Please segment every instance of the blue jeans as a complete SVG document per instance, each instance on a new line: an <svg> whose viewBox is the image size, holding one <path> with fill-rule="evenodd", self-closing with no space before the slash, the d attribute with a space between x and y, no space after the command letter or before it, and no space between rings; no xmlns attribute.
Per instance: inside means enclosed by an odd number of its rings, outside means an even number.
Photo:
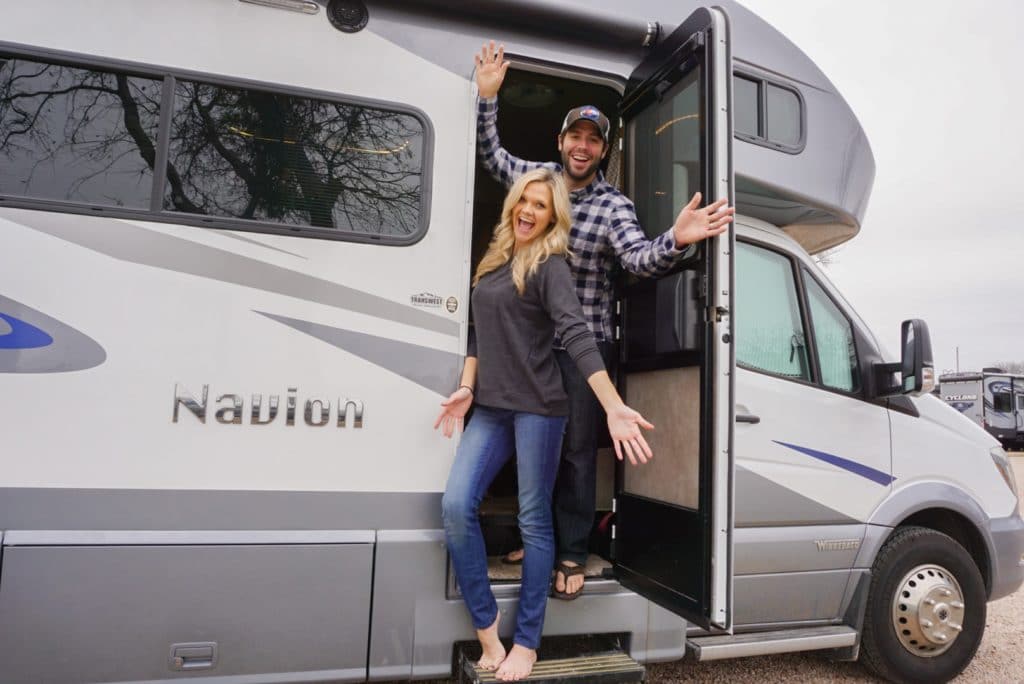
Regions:
<svg viewBox="0 0 1024 684"><path fill-rule="evenodd" d="M464 433L451 470L442 502L442 511L447 543L456 576L475 629L483 629L495 623L498 609L489 581L485 545L478 518L479 505L492 481L514 452L517 460L519 511L518 520L525 551L522 568L522 579L514 643L534 650L539 646L555 553L551 506L551 498L558 467L562 437L567 419L563 416L547 416L477 405Z"/></svg>
<svg viewBox="0 0 1024 684"><path fill-rule="evenodd" d="M589 540L594 521L596 502L596 438L597 420L604 414L593 391L567 352L559 349L555 353L569 401L569 417L554 501L554 512L557 534L557 556L559 561L567 560L584 566L589 552ZM611 344L599 341L598 346L607 369L611 353Z"/></svg>

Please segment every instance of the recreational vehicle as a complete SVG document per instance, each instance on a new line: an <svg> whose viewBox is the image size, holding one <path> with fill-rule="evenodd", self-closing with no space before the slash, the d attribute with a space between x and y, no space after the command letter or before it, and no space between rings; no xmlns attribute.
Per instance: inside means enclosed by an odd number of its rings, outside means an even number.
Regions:
<svg viewBox="0 0 1024 684"><path fill-rule="evenodd" d="M965 668L983 636L987 602L1014 592L1024 580L1024 527L1009 465L995 438L967 426L931 389L931 350L925 324L908 319L899 355L890 356L809 255L850 240L861 229L875 166L865 132L836 89L803 52L736 2L572 0L228 0L1 2L0 6L0 528L0 678L5 682L209 681L214 682L379 681L450 676L456 645L475 634L450 573L439 504L456 445L431 430L441 400L454 389L467 342L470 276L495 222L503 190L477 164L472 56L488 38L502 40L513 65L501 93L499 127L504 145L521 158L553 160L560 117L571 107L591 103L617 119L606 175L634 199L644 229L660 234L693 191L737 206L736 228L704 245L696 262L658 279L620 283L616 379L627 402L653 421L654 461L636 469L604 457L593 574L579 600L550 602L544 635L606 638L640 663L812 650L862 662L895 681L943 681ZM500 477L482 510L492 554L500 556L515 518ZM502 611L514 613L519 583L495 570L494 586Z"/></svg>
<svg viewBox="0 0 1024 684"><path fill-rule="evenodd" d="M944 401L990 433L1006 448L1024 448L1024 375L1014 375L995 368L984 370L980 373L955 373L945 374L940 377L941 396Z"/></svg>

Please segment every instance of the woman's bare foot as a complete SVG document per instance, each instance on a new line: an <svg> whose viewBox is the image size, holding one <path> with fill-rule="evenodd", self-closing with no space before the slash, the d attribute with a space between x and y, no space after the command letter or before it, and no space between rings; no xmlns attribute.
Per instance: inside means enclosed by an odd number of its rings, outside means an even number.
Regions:
<svg viewBox="0 0 1024 684"><path fill-rule="evenodd" d="M502 663L506 656L506 652L498 636L498 626L500 619L500 611L499 611L492 625L484 629L480 629L476 630L479 643L481 644L482 650L482 655L478 662L478 667L485 671L494 671Z"/></svg>
<svg viewBox="0 0 1024 684"><path fill-rule="evenodd" d="M495 674L497 681L518 681L529 676L537 659L536 651L522 646L518 644L514 644L511 650L502 662Z"/></svg>
<svg viewBox="0 0 1024 684"><path fill-rule="evenodd" d="M502 561L507 564L518 564L522 562L525 554L524 548L519 548L506 554L502 557Z"/></svg>

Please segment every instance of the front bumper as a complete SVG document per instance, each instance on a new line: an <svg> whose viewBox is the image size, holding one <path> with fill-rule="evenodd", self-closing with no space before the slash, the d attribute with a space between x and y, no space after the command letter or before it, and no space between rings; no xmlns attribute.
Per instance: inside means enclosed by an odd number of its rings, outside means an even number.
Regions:
<svg viewBox="0 0 1024 684"><path fill-rule="evenodd" d="M1018 513L1009 517L990 520L990 531L994 553L992 560L992 580L989 601L1001 598L1014 592L1024 584L1024 521Z"/></svg>

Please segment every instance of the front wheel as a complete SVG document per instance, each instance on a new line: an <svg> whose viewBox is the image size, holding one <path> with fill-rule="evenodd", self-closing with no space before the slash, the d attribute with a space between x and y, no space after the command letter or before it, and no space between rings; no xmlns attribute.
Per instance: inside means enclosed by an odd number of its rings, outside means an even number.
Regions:
<svg viewBox="0 0 1024 684"><path fill-rule="evenodd" d="M945 682L959 674L973 658L982 638L986 616L986 592L980 572L967 551L949 536L928 528L906 527L897 529L879 553L874 563L862 638L861 661L877 675L895 682Z"/></svg>

